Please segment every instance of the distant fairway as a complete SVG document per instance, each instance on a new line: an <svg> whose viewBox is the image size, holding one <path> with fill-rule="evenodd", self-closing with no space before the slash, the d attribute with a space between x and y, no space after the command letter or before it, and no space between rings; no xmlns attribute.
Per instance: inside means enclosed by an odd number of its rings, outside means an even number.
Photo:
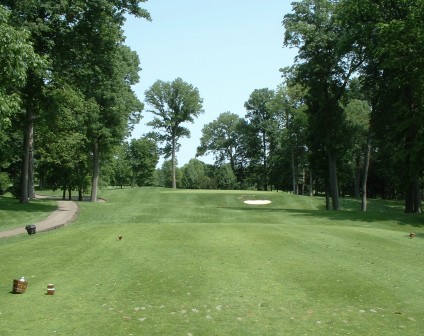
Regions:
<svg viewBox="0 0 424 336"><path fill-rule="evenodd" d="M102 195L107 203L80 203L80 214L77 221L64 228L32 236L24 235L0 239L0 336L43 335L179 335L184 336L241 335L420 335L424 329L424 216L403 214L401 203L371 200L368 213L359 213L359 200L341 199L343 212L324 211L322 199L277 192L231 191L196 191L147 188L103 190ZM10 295L13 279L24 275L29 283L26 294ZM16 213L25 226L24 208L14 207L0 213L1 230L8 218ZM53 204L44 201L35 206L36 218ZM244 200L270 200L270 204L248 205ZM56 285L56 295L45 295L48 283ZM409 239L409 232L416 232L416 238Z"/></svg>

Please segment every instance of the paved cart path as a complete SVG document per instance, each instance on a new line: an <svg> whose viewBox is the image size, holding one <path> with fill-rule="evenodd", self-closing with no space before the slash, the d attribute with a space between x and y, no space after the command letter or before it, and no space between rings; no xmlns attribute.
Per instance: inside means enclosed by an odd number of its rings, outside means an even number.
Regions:
<svg viewBox="0 0 424 336"><path fill-rule="evenodd" d="M64 226L75 219L77 215L79 209L77 203L70 201L58 201L58 208L53 212L45 219L39 222L32 224L36 225L36 232L48 231L56 228ZM17 228L5 231L0 231L0 238L9 237L24 233L27 234L25 227Z"/></svg>

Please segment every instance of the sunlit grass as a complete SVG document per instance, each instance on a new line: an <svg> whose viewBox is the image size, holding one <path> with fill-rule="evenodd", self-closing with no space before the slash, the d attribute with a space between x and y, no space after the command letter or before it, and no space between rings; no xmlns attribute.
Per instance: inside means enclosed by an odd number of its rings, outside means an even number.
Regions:
<svg viewBox="0 0 424 336"><path fill-rule="evenodd" d="M78 221L64 228L32 236L24 235L0 240L2 267L0 275L0 335L298 335L419 335L424 327L424 304L422 299L423 255L423 216L404 215L397 207L386 206L391 202L372 201L372 211L364 214L353 210L338 212L322 211L322 199L277 192L199 191L136 188L103 190L102 195L108 203L81 203ZM29 281L27 292L22 295L10 294L13 279L24 275ZM244 199L267 199L273 201L270 205L255 206L243 204ZM45 296L47 283L55 283L55 296ZM407 236L413 230L418 236L412 240Z"/></svg>

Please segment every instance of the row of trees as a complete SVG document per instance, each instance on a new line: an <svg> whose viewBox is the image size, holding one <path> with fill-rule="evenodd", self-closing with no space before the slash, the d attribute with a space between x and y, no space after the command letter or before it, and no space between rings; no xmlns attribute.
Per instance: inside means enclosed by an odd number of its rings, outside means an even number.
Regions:
<svg viewBox="0 0 424 336"><path fill-rule="evenodd" d="M0 81L0 167L3 180L9 177L15 184L15 193L23 204L34 197L34 171L38 172L40 183L70 191L77 190L81 194L91 186L91 199L96 202L100 170L100 160L106 161L112 157L115 149L129 133L133 124L138 123L143 106L130 87L139 80L139 60L137 54L124 44L123 25L126 15L149 19L149 14L140 6L145 0L126 1L118 0L98 0L94 1L78 0L46 0L18 1L2 0L0 4L0 65L2 69Z"/></svg>
<svg viewBox="0 0 424 336"><path fill-rule="evenodd" d="M384 193L401 193L405 197L405 212L421 212L421 197L420 186L424 171L424 150L423 135L424 129L423 78L424 64L421 56L424 48L423 35L424 4L422 0L401 1L343 0L338 1L322 0L306 0L293 3L293 12L285 16L284 23L286 30L285 45L298 48L296 63L291 70L293 74L292 81L300 84L307 89L306 99L309 135L313 138L309 147L313 154L321 156L321 160L311 161L316 171L323 159L327 160L324 177L328 174L328 184L334 210L338 209L339 184L337 170L346 160L346 155L352 148L346 145L351 124L343 108L350 92L355 91L351 86L352 75L359 75L362 88L359 93L371 108L369 126L361 143L365 144L363 151L363 174L362 179L363 209L366 209L367 182L369 159L380 165L379 176L385 188Z"/></svg>
<svg viewBox="0 0 424 336"><path fill-rule="evenodd" d="M204 111L198 89L178 78L171 82L156 81L145 93L148 111L155 116L149 124L155 131L131 142L122 142L140 118L143 106L130 87L139 80L139 59L125 44L122 27L126 14L149 19L149 14L139 6L145 1L99 0L33 1L0 1L0 66L4 69L0 81L0 192L11 177L23 203L34 195L34 170L40 182L63 190L85 192L91 185L91 197L95 202L101 173L103 182L118 185L158 185L189 188L276 188L304 194L325 193L328 208L339 209L339 196L345 194L362 196L362 209L366 210L366 196L405 197L405 212L421 212L422 185L424 170L423 48L424 0L397 1L347 0L305 0L292 2L293 10L284 17L285 46L297 48L298 54L292 67L281 69L283 83L275 89L266 88L254 90L245 102L246 113L243 118L231 112L222 113L217 119L203 127L197 158L212 152L215 158L215 168L194 159L180 169L176 165L180 138L191 136L184 123L193 121ZM155 170L159 154L168 159L159 170Z"/></svg>

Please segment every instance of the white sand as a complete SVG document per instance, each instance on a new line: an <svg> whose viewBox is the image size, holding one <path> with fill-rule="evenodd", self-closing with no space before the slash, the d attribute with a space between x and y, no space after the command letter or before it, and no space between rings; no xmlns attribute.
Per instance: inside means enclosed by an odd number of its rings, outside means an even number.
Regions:
<svg viewBox="0 0 424 336"><path fill-rule="evenodd" d="M270 204L272 202L269 200L245 200L244 202L245 204L258 205Z"/></svg>

